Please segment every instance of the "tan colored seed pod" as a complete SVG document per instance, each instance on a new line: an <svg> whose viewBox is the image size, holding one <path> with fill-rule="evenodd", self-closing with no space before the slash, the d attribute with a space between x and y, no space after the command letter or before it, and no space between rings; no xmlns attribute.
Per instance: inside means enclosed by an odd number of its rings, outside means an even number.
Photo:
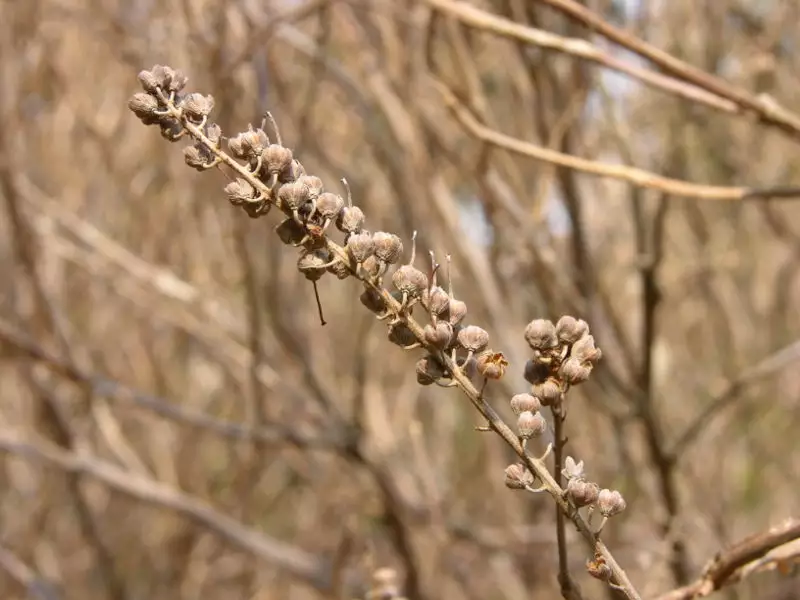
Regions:
<svg viewBox="0 0 800 600"><path fill-rule="evenodd" d="M304 185L308 190L308 198L315 202L323 191L323 183L321 179L316 176L303 175L296 180L296 183Z"/></svg>
<svg viewBox="0 0 800 600"><path fill-rule="evenodd" d="M508 466L505 470L505 486L511 489L526 489L534 484L535 478L533 474L521 463L517 463Z"/></svg>
<svg viewBox="0 0 800 600"><path fill-rule="evenodd" d="M594 504L598 499L600 489L597 484L580 479L571 479L567 485L566 489L567 495L572 502L578 508Z"/></svg>
<svg viewBox="0 0 800 600"><path fill-rule="evenodd" d="M509 363L505 357L501 352L496 352L487 350L480 353L476 358L476 365L478 373L485 378L495 380L501 379L504 375L507 369Z"/></svg>
<svg viewBox="0 0 800 600"><path fill-rule="evenodd" d="M269 138L262 128L255 129L250 125L247 131L240 134L242 147L247 158L258 159L269 143Z"/></svg>
<svg viewBox="0 0 800 600"><path fill-rule="evenodd" d="M530 412L534 413L539 411L541 407L541 403L538 398L530 394L523 393L512 396L510 403L513 412L517 415L521 414L523 412Z"/></svg>
<svg viewBox="0 0 800 600"><path fill-rule="evenodd" d="M599 492L597 503L597 505L601 513L605 517L611 517L625 510L626 506L626 502L620 492L615 490L604 489Z"/></svg>
<svg viewBox="0 0 800 600"><path fill-rule="evenodd" d="M372 256L367 257L361 266L364 271L368 277L373 278L379 277L382 273L383 266L376 256L372 255Z"/></svg>
<svg viewBox="0 0 800 600"><path fill-rule="evenodd" d="M457 336L458 343L466 350L473 353L480 352L485 349L489 341L489 334L483 329L477 326L470 325L459 330Z"/></svg>
<svg viewBox="0 0 800 600"><path fill-rule="evenodd" d="M293 157L291 150L282 146L276 144L272 144L263 149L261 154L262 166L263 171L268 175L275 178L285 171L291 168Z"/></svg>
<svg viewBox="0 0 800 600"><path fill-rule="evenodd" d="M528 439L542 435L547 430L547 423L541 413L534 413L528 411L521 413L518 417L517 426L519 438Z"/></svg>
<svg viewBox="0 0 800 600"><path fill-rule="evenodd" d="M352 234L361 232L363 228L365 220L365 216L361 209L353 205L351 192L347 181L343 177L342 181L347 191L347 206L343 207L337 216L335 224L337 228L348 236Z"/></svg>
<svg viewBox="0 0 800 600"><path fill-rule="evenodd" d="M346 244L346 248L349 254L356 264L361 264L368 258L374 254L375 247L372 236L367 232L349 236Z"/></svg>
<svg viewBox="0 0 800 600"><path fill-rule="evenodd" d="M399 259L403 250L403 244L399 237L390 233L380 231L373 234L373 238L375 246L375 254L380 260L387 264L395 264Z"/></svg>
<svg viewBox="0 0 800 600"><path fill-rule="evenodd" d="M224 191L228 198L231 204L237 206L253 200L254 198L255 191L249 182L241 178L237 178L236 180L232 181L225 186Z"/></svg>
<svg viewBox="0 0 800 600"><path fill-rule="evenodd" d="M328 267L328 271L334 274L337 278L341 280L345 279L351 275L350 269L340 260L336 260Z"/></svg>
<svg viewBox="0 0 800 600"><path fill-rule="evenodd" d="M159 110L159 103L155 97L145 93L136 93L128 100L128 107L137 117L143 121L148 120L150 124L158 121L158 117L155 113Z"/></svg>
<svg viewBox="0 0 800 600"><path fill-rule="evenodd" d="M582 362L595 363L602 357L602 353L600 349L595 347L594 337L591 335L585 335L573 344L570 354L570 356Z"/></svg>
<svg viewBox="0 0 800 600"><path fill-rule="evenodd" d="M417 361L416 366L417 382L421 385L429 385L434 383L445 376L445 371L442 365L435 357L428 355Z"/></svg>
<svg viewBox="0 0 800 600"><path fill-rule="evenodd" d="M222 131L219 125L215 123L211 123L205 125L205 134L208 139L217 147L222 135Z"/></svg>
<svg viewBox="0 0 800 600"><path fill-rule="evenodd" d="M388 338L390 342L399 346L406 348L416 345L418 341L409 327L403 323L397 323L390 327Z"/></svg>
<svg viewBox="0 0 800 600"><path fill-rule="evenodd" d="M451 298L449 302L448 315L449 313L449 322L455 326L462 322L467 313L467 305L462 301Z"/></svg>
<svg viewBox="0 0 800 600"><path fill-rule="evenodd" d="M330 255L328 251L324 249L318 249L301 255L298 261L298 268L309 281L317 281L325 274L326 270L330 264Z"/></svg>
<svg viewBox="0 0 800 600"><path fill-rule="evenodd" d="M143 70L139 72L138 77L140 83L147 94L154 94L161 85L162 83L159 77L151 70Z"/></svg>
<svg viewBox="0 0 800 600"><path fill-rule="evenodd" d="M185 148L184 149L184 157L187 165L199 171L203 171L209 168L213 163L214 157L203 144L196 144Z"/></svg>
<svg viewBox="0 0 800 600"><path fill-rule="evenodd" d="M192 93L184 96L179 105L185 115L189 120L196 121L201 121L207 117L213 109L215 102L213 96L209 95L205 96L199 93Z"/></svg>
<svg viewBox="0 0 800 600"><path fill-rule="evenodd" d="M289 168L285 171L279 174L278 181L281 183L290 183L297 180L300 177L306 175L306 171L302 165L297 159L294 158Z"/></svg>
<svg viewBox="0 0 800 600"><path fill-rule="evenodd" d="M329 221L337 218L339 214L344 207L344 201L342 197L336 194L329 192L324 192L318 197L316 204L316 211L327 221Z"/></svg>
<svg viewBox="0 0 800 600"><path fill-rule="evenodd" d="M556 324L556 334L559 340L565 344L573 344L589 332L589 325L583 320L580 320L568 315L563 315Z"/></svg>
<svg viewBox="0 0 800 600"><path fill-rule="evenodd" d="M543 406L551 406L557 403L561 399L562 391L560 384L551 377L548 377L540 382L531 384L531 394L538 398Z"/></svg>
<svg viewBox="0 0 800 600"><path fill-rule="evenodd" d="M291 218L286 218L274 229L283 243L289 245L297 245L302 241L305 235L305 232L299 224Z"/></svg>
<svg viewBox="0 0 800 600"><path fill-rule="evenodd" d="M435 325L429 324L424 327L424 336L426 343L427 343L441 350L445 350L449 347L454 335L453 327L449 323L440 321Z"/></svg>
<svg viewBox="0 0 800 600"><path fill-rule="evenodd" d="M592 368L589 363L581 363L578 359L570 357L562 364L559 370L559 374L563 380L571 385L577 385L586 381L590 376Z"/></svg>
<svg viewBox="0 0 800 600"><path fill-rule="evenodd" d="M149 71L145 70L140 72L138 78L145 91L149 93L155 93L158 88L170 92L180 91L185 85L188 80L182 73L176 71L168 66L160 65L156 65Z"/></svg>
<svg viewBox="0 0 800 600"><path fill-rule="evenodd" d="M443 288L437 286L433 286L430 291L429 298L429 304L428 302L430 313L439 317L444 317L449 311L450 298Z"/></svg>
<svg viewBox="0 0 800 600"><path fill-rule="evenodd" d="M538 319L531 322L527 325L524 333L524 337L526 341L533 350L545 351L555 348L558 344L555 325L551 321L544 319Z"/></svg>
<svg viewBox="0 0 800 600"><path fill-rule="evenodd" d="M278 199L281 206L287 208L295 213L309 198L309 188L299 180L295 182L286 184L281 186L278 193Z"/></svg>
<svg viewBox="0 0 800 600"><path fill-rule="evenodd" d="M416 237L416 230L412 236L412 247L410 259L408 264L402 266L393 273L392 278L392 282L395 288L404 295L401 304L403 308L407 305L409 299L421 297L423 293L427 290L429 282L427 275L414 267L413 264L415 257L416 247L415 243Z"/></svg>

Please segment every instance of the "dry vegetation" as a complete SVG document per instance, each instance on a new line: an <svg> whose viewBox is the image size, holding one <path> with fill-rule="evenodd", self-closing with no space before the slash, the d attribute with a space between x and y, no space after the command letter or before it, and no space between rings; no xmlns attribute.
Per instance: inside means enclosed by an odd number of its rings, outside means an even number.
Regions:
<svg viewBox="0 0 800 600"><path fill-rule="evenodd" d="M0 1L0 263L4 279L0 322L0 597L62 599L276 599L392 597L391 588L408 598L691 598L723 586L729 598L787 600L798 597L800 369L800 265L800 114L792 113L800 87L799 6L791 0L556 1L343 0L191 2L4 0ZM524 453L518 441L474 430L485 424L476 390L418 386L415 366L422 350L404 351L386 340L386 326L360 304L361 283L328 275L317 282L327 324L321 327L312 286L297 270L297 253L273 235L280 211L252 220L225 199L231 169L189 170L180 148L139 122L127 107L140 70L167 63L189 75L188 90L214 95L213 119L230 138L271 111L295 157L330 190L344 195L343 176L371 231L396 232L409 255L414 230L419 269L450 254L454 292L510 363L504 377L487 385L484 400L515 428L509 397L530 389L522 370L531 353L524 334L528 322L570 314L586 320L603 355L588 381L568 392L567 445L554 454L584 460L591 481L623 493L628 507L603 528L602 541L633 583L622 591L586 574L593 550L547 494L518 493L504 486L504 470ZM530 442L539 457L551 435Z"/></svg>

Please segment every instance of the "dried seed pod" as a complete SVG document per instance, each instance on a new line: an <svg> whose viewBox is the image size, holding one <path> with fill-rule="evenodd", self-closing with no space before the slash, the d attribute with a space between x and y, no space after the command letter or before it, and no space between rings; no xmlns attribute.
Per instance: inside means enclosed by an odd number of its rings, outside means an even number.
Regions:
<svg viewBox="0 0 800 600"><path fill-rule="evenodd" d="M291 168L293 157L291 150L280 145L272 144L263 149L261 156L262 169L268 176L277 178L283 173Z"/></svg>
<svg viewBox="0 0 800 600"><path fill-rule="evenodd" d="M367 231L349 236L346 245L347 252L357 264L363 263L366 259L374 254L375 246L372 236Z"/></svg>
<svg viewBox="0 0 800 600"><path fill-rule="evenodd" d="M390 328L388 338L390 342L404 348L408 348L417 345L418 341L409 327L405 323L399 322L401 323L396 323Z"/></svg>
<svg viewBox="0 0 800 600"><path fill-rule="evenodd" d="M543 406L552 406L558 402L561 397L562 391L560 384L551 377L548 377L542 381L532 384L531 389L532 395L539 399Z"/></svg>
<svg viewBox="0 0 800 600"><path fill-rule="evenodd" d="M581 362L596 363L602 357L602 353L599 348L596 348L594 338L592 335L585 335L575 342L572 347L570 354L570 356Z"/></svg>
<svg viewBox="0 0 800 600"><path fill-rule="evenodd" d="M421 385L431 385L445 376L445 369L437 359L431 355L427 355L416 362L416 368L417 382Z"/></svg>
<svg viewBox="0 0 800 600"><path fill-rule="evenodd" d="M524 366L524 378L530 383L535 384L543 382L549 376L549 370L546 366L529 359Z"/></svg>
<svg viewBox="0 0 800 600"><path fill-rule="evenodd" d="M573 344L589 332L589 325L583 320L579 320L569 315L565 315L560 318L556 325L556 334L560 342L566 344Z"/></svg>
<svg viewBox="0 0 800 600"><path fill-rule="evenodd" d="M159 121L160 117L155 113L160 109L158 100L151 95L144 93L136 93L129 99L128 104L129 109L140 119L147 124L152 124Z"/></svg>
<svg viewBox="0 0 800 600"><path fill-rule="evenodd" d="M351 272L347 265L346 265L340 260L335 260L328 269L328 271L334 274L337 278L341 280L345 279L351 275Z"/></svg>
<svg viewBox="0 0 800 600"><path fill-rule="evenodd" d="M390 233L380 231L373 234L372 238L374 242L376 256L382 261L387 264L396 264L403 251L403 244L399 237Z"/></svg>
<svg viewBox="0 0 800 600"><path fill-rule="evenodd" d="M453 327L447 322L440 321L435 325L429 324L424 327L425 342L441 350L445 350L449 347L454 335Z"/></svg>
<svg viewBox="0 0 800 600"><path fill-rule="evenodd" d="M571 385L577 385L586 381L590 376L592 368L590 364L582 363L577 359L571 357L562 364L559 370L560 377L566 382Z"/></svg>
<svg viewBox="0 0 800 600"><path fill-rule="evenodd" d="M346 188L347 194L347 206L343 207L337 216L335 224L338 229L348 235L361 232L363 228L365 220L364 214L360 208L352 205L352 195L347 181L343 177L342 181Z"/></svg>
<svg viewBox="0 0 800 600"><path fill-rule="evenodd" d="M327 228L329 223L333 220L337 218L344 206L344 201L342 197L336 194L329 192L323 192L316 201L316 211L324 220L323 229Z"/></svg>
<svg viewBox="0 0 800 600"><path fill-rule="evenodd" d="M414 267L413 264L415 257L416 247L415 243L416 237L416 230L412 236L412 249L410 259L408 264L402 266L393 273L392 278L392 282L395 288L403 294L403 299L401 303L403 309L407 304L409 299L419 298L428 287L428 277L422 272Z"/></svg>
<svg viewBox="0 0 800 600"><path fill-rule="evenodd" d="M205 134L208 139L217 147L222 135L222 131L219 125L215 123L211 123L205 125Z"/></svg>
<svg viewBox="0 0 800 600"><path fill-rule="evenodd" d="M242 148L246 157L254 159L259 158L269 143L269 139L265 131L261 128L255 129L250 125L247 131L240 134Z"/></svg>
<svg viewBox="0 0 800 600"><path fill-rule="evenodd" d="M213 96L209 95L205 96L199 93L190 93L182 98L179 107L183 110L184 114L189 120L199 122L203 121L210 113L213 110L215 102Z"/></svg>
<svg viewBox="0 0 800 600"><path fill-rule="evenodd" d="M306 171L302 165L297 159L294 158L289 168L283 172L279 174L278 181L283 184L293 182L302 176L306 175Z"/></svg>
<svg viewBox="0 0 800 600"><path fill-rule="evenodd" d="M578 479L585 479L584 461L576 462L572 456L566 456L564 467L562 470L562 474L567 480Z"/></svg>
<svg viewBox="0 0 800 600"><path fill-rule="evenodd" d="M477 370L484 378L488 379L497 380L503 377L509 364L504 355L500 352L496 352L489 350L480 353L476 358L476 364Z"/></svg>
<svg viewBox="0 0 800 600"><path fill-rule="evenodd" d="M316 176L303 175L296 180L296 183L304 185L308 190L308 198L315 203L317 199L323 191L324 186L322 180Z"/></svg>
<svg viewBox="0 0 800 600"><path fill-rule="evenodd" d="M160 132L163 138L171 142L176 142L180 140L185 133L183 125L180 121L170 117L166 117L159 119L158 123L160 128Z"/></svg>
<svg viewBox="0 0 800 600"><path fill-rule="evenodd" d="M551 321L544 319L538 319L529 323L526 327L524 334L525 340L533 350L545 351L555 348L558 344L555 325Z"/></svg>
<svg viewBox="0 0 800 600"><path fill-rule="evenodd" d="M430 313L438 317L442 317L449 312L450 298L443 288L437 286L433 286L430 291L429 296L429 302L428 304Z"/></svg>
<svg viewBox="0 0 800 600"><path fill-rule="evenodd" d="M158 88L171 92L180 90L188 80L182 73L177 72L170 67L162 65L156 65L149 71L144 70L139 73L138 77L143 88L146 92L154 94Z"/></svg>
<svg viewBox="0 0 800 600"><path fill-rule="evenodd" d="M623 511L626 507L626 502L619 491L606 489L604 489L599 492L597 503L597 505L601 513L605 517L611 517Z"/></svg>
<svg viewBox="0 0 800 600"><path fill-rule="evenodd" d="M457 339L462 348L472 353L476 353L485 349L489 341L489 334L483 329L477 326L470 325L459 330L457 335Z"/></svg>
<svg viewBox="0 0 800 600"><path fill-rule="evenodd" d="M228 198L231 204L237 206L252 201L254 198L255 191L251 184L242 178L237 178L236 180L232 181L225 186L224 191Z"/></svg>
<svg viewBox="0 0 800 600"><path fill-rule="evenodd" d="M302 241L305 236L305 232L301 226L292 218L286 218L274 229L283 243L289 245L297 245Z"/></svg>
<svg viewBox="0 0 800 600"><path fill-rule="evenodd" d="M188 82L188 77L182 71L178 70L172 70L172 72L166 87L167 91L171 93L176 93L181 91L185 87Z"/></svg>
<svg viewBox="0 0 800 600"><path fill-rule="evenodd" d="M382 263L378 260L376 256L372 255L372 256L367 257L361 266L367 276L374 279L378 277L382 274L383 268Z"/></svg>
<svg viewBox="0 0 800 600"><path fill-rule="evenodd" d="M517 424L518 434L521 439L529 439L532 437L537 437L541 435L546 431L547 425L545 420L541 413L534 413L526 411L518 416Z"/></svg>
<svg viewBox="0 0 800 600"><path fill-rule="evenodd" d="M152 94L156 93L157 89L162 86L162 80L151 70L143 70L138 73L138 78L142 87L148 94ZM159 66L157 64L153 69Z"/></svg>
<svg viewBox="0 0 800 600"><path fill-rule="evenodd" d="M203 171L214 165L214 155L208 150L204 144L199 143L184 148L184 157L187 165L199 171Z"/></svg>
<svg viewBox="0 0 800 600"><path fill-rule="evenodd" d="M371 287L364 290L360 296L360 302L372 312L380 315L386 312L387 308L386 303L380 293Z"/></svg>
<svg viewBox="0 0 800 600"><path fill-rule="evenodd" d="M599 551L594 553L595 554L593 559L586 562L587 573L594 578L604 582L610 582L613 576L613 572L611 568L607 563L605 559Z"/></svg>
<svg viewBox="0 0 800 600"><path fill-rule="evenodd" d="M451 298L449 302L448 315L449 313L449 322L455 326L459 324L465 317L467 313L467 307L464 302L453 298Z"/></svg>
<svg viewBox="0 0 800 600"><path fill-rule="evenodd" d="M524 393L514 395L511 399L510 404L513 412L517 415L521 414L523 412L530 412L534 413L539 411L541 407L541 403L538 398L530 394Z"/></svg>
<svg viewBox="0 0 800 600"><path fill-rule="evenodd" d="M534 475L521 463L517 463L508 466L505 470L505 486L511 489L524 489L534 484L535 479Z"/></svg>
<svg viewBox="0 0 800 600"><path fill-rule="evenodd" d="M580 479L571 479L567 485L566 490L568 497L576 507L582 507L594 504L597 500L599 495L600 489L597 484Z"/></svg>
<svg viewBox="0 0 800 600"><path fill-rule="evenodd" d="M281 186L278 192L278 199L280 207L289 209L292 213L294 219L297 223L303 225L299 216L298 211L305 203L309 198L310 189L299 180L295 182L286 184Z"/></svg>
<svg viewBox="0 0 800 600"><path fill-rule="evenodd" d="M317 249L310 252L304 253L298 260L298 268L309 281L318 281L325 273L329 265L331 259L330 254L326 249Z"/></svg>

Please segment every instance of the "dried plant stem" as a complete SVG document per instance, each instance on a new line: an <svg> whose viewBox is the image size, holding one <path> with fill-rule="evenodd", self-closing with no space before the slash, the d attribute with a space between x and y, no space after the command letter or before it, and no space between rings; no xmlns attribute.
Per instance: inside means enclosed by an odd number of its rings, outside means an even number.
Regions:
<svg viewBox="0 0 800 600"><path fill-rule="evenodd" d="M568 551L566 537L566 522L565 515L560 507L556 507L556 532L558 552L558 579L562 595L566 600L582 598L580 592L570 576L568 558ZM553 406L554 439L553 446L554 465L553 472L558 485L563 486L563 478L562 473L566 440L564 429L566 414L563 393L560 402Z"/></svg>
<svg viewBox="0 0 800 600"><path fill-rule="evenodd" d="M586 542L597 556L602 556L612 574L610 583L621 591L631 600L639 600L641 596L604 543L599 540L588 524L578 512L574 510L565 497L564 491L554 478L543 460L529 455L522 445L519 438L482 396L470 379L447 353L440 350L425 341L423 328L393 296L369 277L362 275L353 263L346 249L324 235L324 244L328 251L345 265L354 277L381 295L390 315L399 322L405 324L418 341L431 355L436 356L451 374L453 382L486 420L488 424L512 449L522 460L525 465L542 483L541 487L553 497L561 513L571 519ZM223 151L204 134L202 128L186 119L181 111L168 98L163 97L167 114L181 122L186 132L196 140L201 141L214 156L218 164L225 164L246 181L264 198L272 198L273 190L252 173L244 165L240 164Z"/></svg>

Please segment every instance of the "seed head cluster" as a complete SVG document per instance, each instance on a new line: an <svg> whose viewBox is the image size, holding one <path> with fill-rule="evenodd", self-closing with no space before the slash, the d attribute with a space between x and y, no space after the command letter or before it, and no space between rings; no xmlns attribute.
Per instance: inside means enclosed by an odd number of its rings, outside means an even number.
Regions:
<svg viewBox="0 0 800 600"><path fill-rule="evenodd" d="M480 377L484 384L504 377L509 364L502 352L491 349L489 333L479 326L466 323L467 305L454 294L448 255L446 286L438 284L439 265L432 252L430 269L416 266L416 231L411 238L408 260L403 260L405 245L400 236L390 232L368 230L365 212L353 203L352 192L343 178L341 193L326 189L321 179L309 173L285 144L269 112L258 127L248 126L247 130L226 138L218 125L208 120L215 104L213 96L184 91L188 80L180 71L159 64L139 74L142 91L129 98L128 107L146 125L157 127L168 141L190 140L183 152L186 164L199 172L219 167L230 179L223 192L233 206L241 207L251 219L267 215L274 207L283 217L274 230L282 244L297 249L297 270L314 284L329 273L339 279L356 279L364 286L359 301L387 326L388 341L407 350L423 348L425 352L416 363L416 377L421 385L455 386L465 377ZM523 444L548 430L541 407L559 407L568 388L586 381L601 356L586 322L566 315L555 323L542 319L531 321L523 333L533 355L524 366L524 377L531 385L530 391L512 396L510 405L517 418L517 433ZM624 509L625 503L617 491L601 490L583 476L581 464L568 459L566 495L575 507L597 507L604 520ZM536 477L520 462L505 469L507 487L540 491L532 487ZM424 326L411 319L413 310L423 313ZM338 242L331 237L338 229L342 241Z"/></svg>

